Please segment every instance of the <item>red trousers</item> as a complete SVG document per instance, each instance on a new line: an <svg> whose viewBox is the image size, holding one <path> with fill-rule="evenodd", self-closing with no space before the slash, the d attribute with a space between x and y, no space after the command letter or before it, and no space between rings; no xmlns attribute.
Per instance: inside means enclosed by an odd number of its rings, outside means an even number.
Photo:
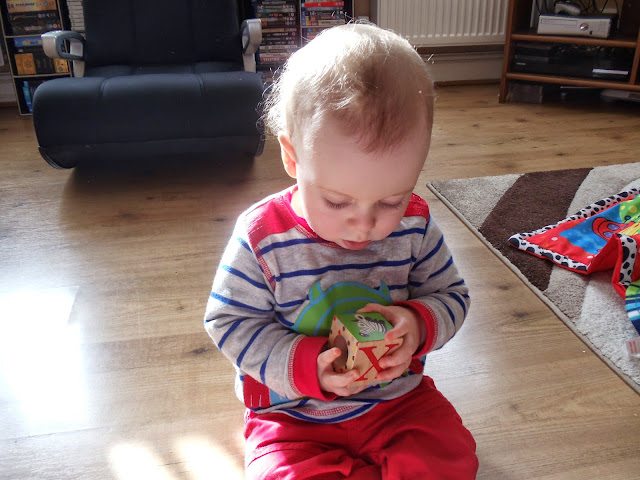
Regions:
<svg viewBox="0 0 640 480"><path fill-rule="evenodd" d="M245 424L246 452L246 480L315 479L319 480L348 479L384 480L409 479L444 479L459 480L474 479L478 468L478 462L475 452L476 444L470 432L466 429L454 408L437 389L430 377L424 377L422 383L410 393L395 400L382 403L366 414L347 421L331 424L312 423L294 418L282 413L274 413L259 415L249 412Z"/></svg>

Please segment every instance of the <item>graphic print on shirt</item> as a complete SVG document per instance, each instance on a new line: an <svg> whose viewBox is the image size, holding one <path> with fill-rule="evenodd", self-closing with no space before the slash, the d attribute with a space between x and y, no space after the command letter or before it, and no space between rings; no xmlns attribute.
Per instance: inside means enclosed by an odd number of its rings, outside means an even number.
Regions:
<svg viewBox="0 0 640 480"><path fill-rule="evenodd" d="M317 281L311 288L308 295L310 303L302 310L292 329L309 336L323 336L328 337L331 327L333 315L345 313L353 313L371 302L387 306L393 302L387 285L383 280L377 290L355 282L343 282L337 283L322 291L321 282Z"/></svg>

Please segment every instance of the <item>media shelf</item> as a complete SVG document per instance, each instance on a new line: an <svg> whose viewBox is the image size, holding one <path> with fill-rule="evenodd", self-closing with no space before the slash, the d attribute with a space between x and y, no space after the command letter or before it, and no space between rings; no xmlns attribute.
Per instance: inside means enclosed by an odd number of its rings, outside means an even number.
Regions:
<svg viewBox="0 0 640 480"><path fill-rule="evenodd" d="M60 4L61 0L0 0L0 17L7 55L9 59L10 72L20 115L27 116L32 114L32 100L35 89L42 83L53 78L63 77L72 75L67 60L51 59L44 54L40 35L48 31L64 29L64 15Z"/></svg>
<svg viewBox="0 0 640 480"><path fill-rule="evenodd" d="M262 23L262 41L257 56L257 70L266 86L270 84L277 72L292 54L316 36L319 32L332 26L344 24L353 17L353 0L240 0L244 2L242 7L245 16L260 18Z"/></svg>
<svg viewBox="0 0 640 480"><path fill-rule="evenodd" d="M640 15L637 9L622 10L621 19L621 34L615 34L606 39L586 37L551 35L540 35L530 28L530 22L534 0L510 0L507 19L504 59L499 98L499 103L504 103L507 99L509 88L509 82L516 81L524 82L625 90L629 91L640 92L640 78L638 74L640 59ZM628 80L624 81L583 77L570 77L566 76L519 72L513 71L513 63L516 45L518 41L583 46L607 47L621 49L629 49L629 53L633 56Z"/></svg>

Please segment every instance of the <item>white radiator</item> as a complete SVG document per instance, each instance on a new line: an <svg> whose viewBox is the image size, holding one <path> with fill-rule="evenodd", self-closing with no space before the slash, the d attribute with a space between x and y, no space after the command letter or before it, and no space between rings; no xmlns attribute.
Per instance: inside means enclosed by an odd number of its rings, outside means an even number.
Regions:
<svg viewBox="0 0 640 480"><path fill-rule="evenodd" d="M453 46L503 44L505 39L506 19L508 0L373 0L372 5L372 20L381 27L392 30L406 38L415 46Z"/></svg>

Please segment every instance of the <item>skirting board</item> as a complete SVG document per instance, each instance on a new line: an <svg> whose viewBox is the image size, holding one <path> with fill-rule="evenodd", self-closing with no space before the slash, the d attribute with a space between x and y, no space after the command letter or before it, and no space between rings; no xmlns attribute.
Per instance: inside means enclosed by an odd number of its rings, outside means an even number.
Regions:
<svg viewBox="0 0 640 480"><path fill-rule="evenodd" d="M478 80L499 80L501 76L503 60L504 56L502 52L472 52L468 53L439 53L431 55L422 55L423 59L429 64L430 69L434 82L440 82L473 81Z"/></svg>

